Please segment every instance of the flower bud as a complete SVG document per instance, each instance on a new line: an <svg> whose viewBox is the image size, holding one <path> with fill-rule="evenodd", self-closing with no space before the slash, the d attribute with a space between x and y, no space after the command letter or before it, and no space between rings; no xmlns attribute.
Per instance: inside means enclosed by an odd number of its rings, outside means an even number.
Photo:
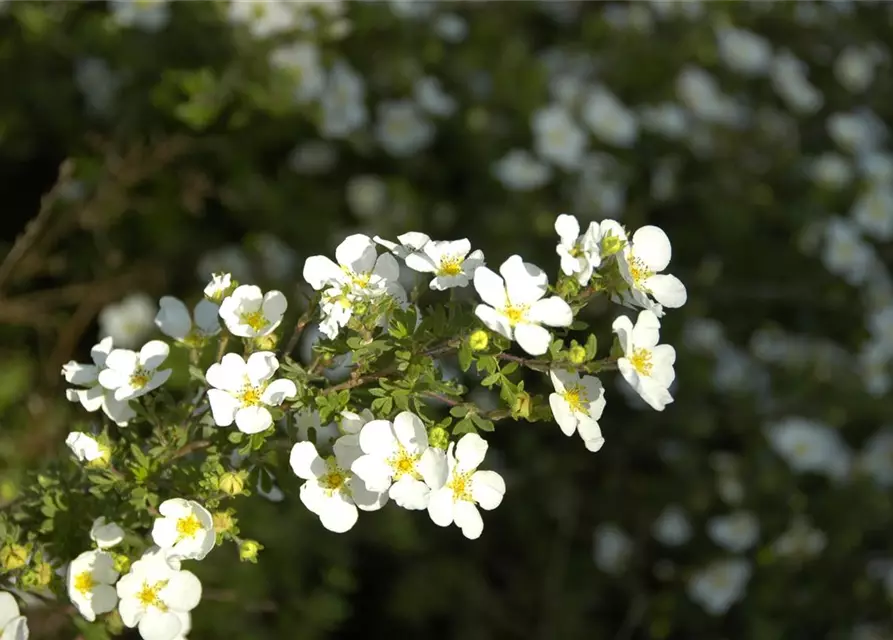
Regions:
<svg viewBox="0 0 893 640"><path fill-rule="evenodd" d="M569 360L574 364L580 364L584 362L586 358L586 349L579 345L574 345L569 349L568 354Z"/></svg>
<svg viewBox="0 0 893 640"><path fill-rule="evenodd" d="M256 563L257 561L257 556L260 550L264 548L258 541L248 539L250 540L243 540L239 546L239 556L241 561Z"/></svg>
<svg viewBox="0 0 893 640"><path fill-rule="evenodd" d="M8 544L0 550L0 568L7 572L16 570L24 567L27 563L29 554L29 550L26 546L15 544Z"/></svg>
<svg viewBox="0 0 893 640"><path fill-rule="evenodd" d="M230 471L222 474L218 480L218 488L224 493L230 496L237 496L243 493L245 485L245 478L246 474L243 472L234 472Z"/></svg>
<svg viewBox="0 0 893 640"><path fill-rule="evenodd" d="M31 569L26 571L22 577L22 582L24 586L33 589L40 589L49 585L53 576L53 570L50 564L45 562L40 562Z"/></svg>
<svg viewBox="0 0 893 640"><path fill-rule="evenodd" d="M512 406L512 416L516 418L528 418L530 415L532 407L532 398L527 392L520 392L515 399Z"/></svg>
<svg viewBox="0 0 893 640"><path fill-rule="evenodd" d="M99 442L100 456L84 465L89 468L105 468L109 466L111 455L111 451L109 447Z"/></svg>
<svg viewBox="0 0 893 640"><path fill-rule="evenodd" d="M235 521L230 511L217 511L212 516L214 529L216 533L226 533L233 529Z"/></svg>
<svg viewBox="0 0 893 640"><path fill-rule="evenodd" d="M625 246L625 242L622 238L609 234L602 238L601 245L601 254L602 258L607 258L617 253Z"/></svg>
<svg viewBox="0 0 893 640"><path fill-rule="evenodd" d="M259 351L274 351L278 340L275 334L270 334L270 335L258 337L254 339L254 344Z"/></svg>
<svg viewBox="0 0 893 640"><path fill-rule="evenodd" d="M439 427L435 427L430 430L428 438L430 446L446 450L449 442L449 434L446 429Z"/></svg>
<svg viewBox="0 0 893 640"><path fill-rule="evenodd" d="M113 554L114 562L114 567L116 571L123 575L129 571L131 563L129 557L123 554Z"/></svg>
<svg viewBox="0 0 893 640"><path fill-rule="evenodd" d="M473 351L481 351L487 348L489 341L489 337L486 331L482 329L479 329L472 333L469 339L469 345Z"/></svg>

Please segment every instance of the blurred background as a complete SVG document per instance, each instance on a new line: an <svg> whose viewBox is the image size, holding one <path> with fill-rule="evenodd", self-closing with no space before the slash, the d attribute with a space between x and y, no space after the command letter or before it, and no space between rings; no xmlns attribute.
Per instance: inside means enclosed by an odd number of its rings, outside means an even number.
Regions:
<svg viewBox="0 0 893 640"><path fill-rule="evenodd" d="M509 491L477 542L433 525L425 515L391 508L367 516L347 535L329 534L297 500L297 478L282 477L267 498L237 501L243 533L264 543L259 565L240 564L231 545L197 567L206 595L194 615L193 639L354 638L676 640L879 640L893 638L893 443L890 362L893 352L893 157L887 147L893 99L889 42L893 42L893 5L864 1L418 2L173 2L120 0L108 2L0 2L0 489L0 504L14 499L27 472L69 454L62 442L80 409L65 401L60 366L71 358L84 362L97 337L111 334L122 347L153 337L157 298L168 293L196 301L211 271L230 271L241 281L280 289L294 301L305 257L330 251L350 232L393 236L414 229L445 239L468 237L495 265L514 252L556 274L554 217L571 212L584 222L614 217L630 228L653 223L667 231L675 249L670 270L688 286L689 303L665 316L663 340L677 347L675 403L659 414L643 406L615 375L604 376L609 401L601 424L607 444L594 455L551 423L499 423L487 462L506 476ZM59 613L33 612L32 638L98 638L105 634ZM606 330L620 308L596 303L586 318ZM496 402L478 387L478 402Z"/></svg>

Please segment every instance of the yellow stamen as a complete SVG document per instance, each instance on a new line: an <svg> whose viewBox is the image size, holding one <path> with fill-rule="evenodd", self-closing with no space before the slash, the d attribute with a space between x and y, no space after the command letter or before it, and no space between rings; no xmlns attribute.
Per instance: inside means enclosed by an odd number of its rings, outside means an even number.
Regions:
<svg viewBox="0 0 893 640"><path fill-rule="evenodd" d="M76 575L74 581L74 589L84 596L86 596L90 594L96 585L91 571L85 571Z"/></svg>
<svg viewBox="0 0 893 640"><path fill-rule="evenodd" d="M473 502L470 492L470 484L471 472L467 473L454 475L452 479L447 483L447 487L451 489L453 493L453 501L466 501Z"/></svg>
<svg viewBox="0 0 893 640"><path fill-rule="evenodd" d="M652 353L650 350L642 348L636 348L628 358L634 369L640 374L646 376L650 376L653 368L652 359Z"/></svg>
<svg viewBox="0 0 893 640"><path fill-rule="evenodd" d="M573 412L581 413L585 413L588 406L589 400L584 388L580 385L572 385L574 386L567 387L562 395L565 400L568 404Z"/></svg>
<svg viewBox="0 0 893 640"><path fill-rule="evenodd" d="M415 464L419 456L412 456L404 447L400 446L396 454L388 460L388 463L394 471L393 476L395 481L405 475L409 475L416 479L421 479L420 475L415 470Z"/></svg>
<svg viewBox="0 0 893 640"><path fill-rule="evenodd" d="M443 257L440 262L438 273L441 276L454 276L459 275L462 271L463 259L458 256L451 256L447 257Z"/></svg>
<svg viewBox="0 0 893 640"><path fill-rule="evenodd" d="M191 514L177 520L176 528L181 537L194 537L196 533L203 528L200 522L194 514Z"/></svg>
<svg viewBox="0 0 893 640"><path fill-rule="evenodd" d="M129 381L130 386L136 389L142 389L148 384L151 379L151 375L144 369L139 366L131 375Z"/></svg>
<svg viewBox="0 0 893 640"><path fill-rule="evenodd" d="M504 308L503 313L509 321L509 325L513 327L522 322L528 309L527 305L516 306L508 305Z"/></svg>
<svg viewBox="0 0 893 640"><path fill-rule="evenodd" d="M630 257L628 262L630 274L634 284L636 287L641 288L645 281L649 278L654 275L654 272L648 268L646 264L639 258L635 257Z"/></svg>
<svg viewBox="0 0 893 640"><path fill-rule="evenodd" d="M160 600L159 593L167 584L168 580L162 580L150 585L148 582L144 582L141 590L137 595L137 599L144 608L153 606L162 611L167 611L168 607Z"/></svg>
<svg viewBox="0 0 893 640"><path fill-rule="evenodd" d="M261 397L262 391L256 387L246 384L239 393L238 399L242 404L244 406L257 406L261 404Z"/></svg>
<svg viewBox="0 0 893 640"><path fill-rule="evenodd" d="M268 323L262 311L258 309L254 311L244 312L239 316L242 323L247 325L255 331L259 331L266 327Z"/></svg>

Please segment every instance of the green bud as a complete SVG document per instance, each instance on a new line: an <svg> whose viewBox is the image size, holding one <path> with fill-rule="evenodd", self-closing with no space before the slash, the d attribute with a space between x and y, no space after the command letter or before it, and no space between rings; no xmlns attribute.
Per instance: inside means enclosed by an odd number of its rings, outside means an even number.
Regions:
<svg viewBox="0 0 893 640"><path fill-rule="evenodd" d="M105 468L109 466L111 455L111 451L109 447L104 444L100 443L99 445L101 456L87 463L85 466L92 468Z"/></svg>
<svg viewBox="0 0 893 640"><path fill-rule="evenodd" d="M513 418L527 418L530 416L532 407L532 398L527 392L521 392L516 396L511 409Z"/></svg>
<svg viewBox="0 0 893 640"><path fill-rule="evenodd" d="M435 427L430 430L428 438L430 446L446 450L449 442L449 434L446 429L439 427Z"/></svg>
<svg viewBox="0 0 893 640"><path fill-rule="evenodd" d="M10 480L4 480L0 485L0 501L5 503L13 501L18 494L18 488L16 484Z"/></svg>
<svg viewBox="0 0 893 640"><path fill-rule="evenodd" d="M243 540L239 546L239 557L241 561L256 563L258 554L264 547L258 541L248 539L250 540Z"/></svg>
<svg viewBox="0 0 893 640"><path fill-rule="evenodd" d="M574 345L569 349L568 354L569 360L574 364L580 364L584 362L586 358L586 349L579 345Z"/></svg>
<svg viewBox="0 0 893 640"><path fill-rule="evenodd" d="M237 496L243 493L245 486L245 479L247 475L244 471L234 472L230 471L222 474L218 480L218 488L224 493L230 496Z"/></svg>
<svg viewBox="0 0 893 640"><path fill-rule="evenodd" d="M33 567L25 571L21 577L23 586L30 589L40 589L48 586L52 579L53 575L52 567L47 562L39 562Z"/></svg>
<svg viewBox="0 0 893 640"><path fill-rule="evenodd" d="M212 516L214 528L216 533L225 533L231 531L235 525L236 520L233 517L231 511L217 511Z"/></svg>
<svg viewBox="0 0 893 640"><path fill-rule="evenodd" d="M479 329L472 333L469 339L469 345L473 351L481 351L487 348L489 341L489 337L486 331L482 329Z"/></svg>
<svg viewBox="0 0 893 640"><path fill-rule="evenodd" d="M603 259L611 256L622 250L626 243L623 239L613 235L612 233L602 238L601 245L601 254Z"/></svg>
<svg viewBox="0 0 893 640"><path fill-rule="evenodd" d="M115 570L121 574L125 574L129 571L131 563L129 557L123 554L113 554L114 562L114 566Z"/></svg>
<svg viewBox="0 0 893 640"><path fill-rule="evenodd" d="M7 572L13 571L24 567L27 563L28 557L30 552L27 546L15 544L8 544L0 550L0 568Z"/></svg>
<svg viewBox="0 0 893 640"><path fill-rule="evenodd" d="M275 349L278 340L275 334L271 334L269 335L255 338L253 342L258 351L271 351Z"/></svg>

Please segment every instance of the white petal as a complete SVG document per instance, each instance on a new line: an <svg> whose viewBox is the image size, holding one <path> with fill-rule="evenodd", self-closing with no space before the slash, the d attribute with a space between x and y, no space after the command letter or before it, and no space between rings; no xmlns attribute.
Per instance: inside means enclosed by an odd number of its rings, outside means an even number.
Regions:
<svg viewBox="0 0 893 640"><path fill-rule="evenodd" d="M549 397L550 406L554 417L562 432L567 436L572 435L577 427L577 419L566 400L557 393L552 393Z"/></svg>
<svg viewBox="0 0 893 640"><path fill-rule="evenodd" d="M418 454L428 448L428 439L426 430L424 425L420 418L414 414L408 411L403 411L396 416L394 420L393 427L394 432L399 443L411 454Z"/></svg>
<svg viewBox="0 0 893 640"><path fill-rule="evenodd" d="M210 389L207 394L212 413L212 416L216 425L224 427L231 425L235 419L236 412L241 408L241 403L229 393L225 391L217 389Z"/></svg>
<svg viewBox="0 0 893 640"><path fill-rule="evenodd" d="M139 357L137 353L131 350L121 349L114 349L109 354L106 360L106 370L113 370L118 372L131 373L135 370L139 361ZM100 372L100 383L102 383L101 377L103 372Z"/></svg>
<svg viewBox="0 0 893 640"><path fill-rule="evenodd" d="M204 298L195 305L193 314L195 319L195 323L202 334L210 336L219 333L220 327L218 318L219 306Z"/></svg>
<svg viewBox="0 0 893 640"><path fill-rule="evenodd" d="M354 502L359 509L366 511L373 511L378 510L387 503L388 497L387 492L379 492L371 491L360 478L354 476L348 479L346 483L351 493Z"/></svg>
<svg viewBox="0 0 893 640"><path fill-rule="evenodd" d="M169 353L169 347L167 343L159 340L154 340L145 344L140 351L139 358L139 364L144 367L151 370L157 369L165 360Z"/></svg>
<svg viewBox="0 0 893 640"><path fill-rule="evenodd" d="M459 471L463 473L476 469L484 460L488 447L488 443L481 437L473 432L462 436L457 443L455 450L456 464Z"/></svg>
<svg viewBox="0 0 893 640"><path fill-rule="evenodd" d="M632 334L633 330L633 326L632 322L628 316L618 316L612 324L612 330L618 337L619 342L624 354L629 354L633 349Z"/></svg>
<svg viewBox="0 0 893 640"><path fill-rule="evenodd" d="M180 536L177 530L177 519L173 517L167 517L163 518L156 518L154 522L151 534L154 543L163 549L171 549L177 542Z"/></svg>
<svg viewBox="0 0 893 640"><path fill-rule="evenodd" d="M368 236L361 234L353 234L344 239L336 249L336 259L339 264L350 269L353 273L370 273L374 267L377 257L377 253L374 243Z"/></svg>
<svg viewBox="0 0 893 640"><path fill-rule="evenodd" d="M687 300L687 292L685 287L679 279L671 275L658 274L647 279L646 284L655 300L663 306L670 308L678 308L684 305Z"/></svg>
<svg viewBox="0 0 893 640"><path fill-rule="evenodd" d="M512 255L500 266L500 273L504 279L509 299L513 305L529 305L543 297L547 291L548 279L545 273L537 266L523 261L519 255Z"/></svg>
<svg viewBox="0 0 893 640"><path fill-rule="evenodd" d="M391 485L392 479L392 469L383 458L372 455L362 455L353 462L351 466L351 471L364 482L367 488L372 491L379 492L387 491Z"/></svg>
<svg viewBox="0 0 893 640"><path fill-rule="evenodd" d="M449 470L446 455L443 450L434 448L429 448L424 451L416 465L417 470L430 488L435 490L443 487L447 479Z"/></svg>
<svg viewBox="0 0 893 640"><path fill-rule="evenodd" d="M144 610L140 602L134 597L122 597L117 608L123 622L127 627L132 628L138 624L143 615ZM137 593L142 583L138 576L133 575L133 583L137 585ZM118 583L118 590L120 595L120 584L131 576L126 576Z"/></svg>
<svg viewBox="0 0 893 640"><path fill-rule="evenodd" d="M579 223L574 216L566 214L561 214L556 219L554 227L563 244L569 245L573 245L576 241L580 234L580 228Z"/></svg>
<svg viewBox="0 0 893 640"><path fill-rule="evenodd" d="M475 309L475 314L484 324L488 328L508 339L512 339L513 333L508 318L504 315L492 307L484 304L478 304Z"/></svg>
<svg viewBox="0 0 893 640"><path fill-rule="evenodd" d="M192 322L188 309L184 303L177 298L169 296L163 296L159 302L159 309L154 321L159 330L166 335L177 340L181 340L187 336L191 330Z"/></svg>
<svg viewBox="0 0 893 640"><path fill-rule="evenodd" d="M272 417L268 409L264 407L253 406L249 407L243 407L236 412L235 421L237 428L242 432L248 434L260 433L272 426Z"/></svg>
<svg viewBox="0 0 893 640"><path fill-rule="evenodd" d="M471 478L471 496L483 509L488 510L494 509L500 505L506 490L504 480L501 475L493 471L476 471Z"/></svg>
<svg viewBox="0 0 893 640"><path fill-rule="evenodd" d="M88 386L96 383L99 371L98 367L94 365L81 364L72 360L63 366L62 371L65 380L70 383L81 386Z"/></svg>
<svg viewBox="0 0 893 640"><path fill-rule="evenodd" d="M8 623L3 630L2 640L28 640L30 631L28 627L27 620L24 616L19 616Z"/></svg>
<svg viewBox="0 0 893 640"><path fill-rule="evenodd" d="M556 296L548 297L537 301L532 305L528 316L529 320L538 324L543 324L554 327L566 327L571 325L573 321L573 313L569 305L563 300Z"/></svg>
<svg viewBox="0 0 893 640"><path fill-rule="evenodd" d="M272 377L278 369L279 364L275 354L269 351L262 351L251 354L246 363L246 372L249 379L253 386L258 386Z"/></svg>
<svg viewBox="0 0 893 640"><path fill-rule="evenodd" d="M0 591L0 631L12 620L20 616L20 611L17 602L11 593L4 591Z"/></svg>
<svg viewBox="0 0 893 640"><path fill-rule="evenodd" d="M340 492L336 492L321 503L319 513L320 521L325 528L336 533L342 533L347 531L353 527L358 518L358 512L356 506L345 497Z"/></svg>
<svg viewBox="0 0 893 640"><path fill-rule="evenodd" d="M591 447L588 443L598 441L600 440L599 449L604 442L604 438L602 437L602 433L597 421L593 419L584 417L579 420L578 427L578 431L582 440L587 443L587 448Z"/></svg>
<svg viewBox="0 0 893 640"><path fill-rule="evenodd" d="M263 292L257 285L239 285L228 298L235 303L237 310L252 311L258 310L261 306L263 299Z"/></svg>
<svg viewBox="0 0 893 640"><path fill-rule="evenodd" d="M446 487L430 492L427 510L432 521L437 525L443 527L449 526L453 521L453 491Z"/></svg>
<svg viewBox="0 0 893 640"><path fill-rule="evenodd" d="M389 253L385 253L377 257L372 274L388 282L397 282L400 272L400 267L394 256Z"/></svg>
<svg viewBox="0 0 893 640"><path fill-rule="evenodd" d="M406 256L405 260L406 266L418 272L427 273L433 273L437 271L437 266L425 253L415 252Z"/></svg>
<svg viewBox="0 0 893 640"><path fill-rule="evenodd" d="M506 303L507 299L507 294L504 281L499 275L487 267L480 267L475 271L474 278L474 285L478 294L484 302L492 307L502 308Z"/></svg>
<svg viewBox="0 0 893 640"><path fill-rule="evenodd" d="M671 245L666 233L657 227L649 225L640 228L633 234L632 241L634 255L643 260L650 269L656 272L664 270L670 262L671 256Z"/></svg>
<svg viewBox="0 0 893 640"><path fill-rule="evenodd" d="M480 513L477 508L473 503L466 501L458 501L454 508L454 518L457 526L459 526L466 538L473 540L479 538L483 529L483 522Z"/></svg>
<svg viewBox="0 0 893 640"><path fill-rule="evenodd" d="M160 599L172 609L183 612L189 611L195 608L200 602L202 593L202 586L200 580L190 571L181 570L173 573L167 584L159 593Z"/></svg>
<svg viewBox="0 0 893 640"><path fill-rule="evenodd" d="M105 414L114 422L119 426L126 426L128 421L136 417L136 413L130 405L128 401L119 401L115 399L112 393L104 393L103 398L102 407Z"/></svg>
<svg viewBox="0 0 893 640"><path fill-rule="evenodd" d="M299 442L292 447L289 460L293 472L300 478L307 480L311 480L320 477L326 473L326 467L325 463L319 455L314 444L310 442Z"/></svg>
<svg viewBox="0 0 893 640"><path fill-rule="evenodd" d="M274 290L265 294L262 305L263 314L271 326L266 329L266 333L272 332L281 321L287 309L287 299L280 291Z"/></svg>
<svg viewBox="0 0 893 640"><path fill-rule="evenodd" d="M658 344L659 340L660 321L652 311L645 309L640 312L635 326L632 332L632 342L635 347L641 347L649 349Z"/></svg>
<svg viewBox="0 0 893 640"><path fill-rule="evenodd" d="M149 382L140 391L139 395L144 395L160 387L169 379L172 374L172 369L167 369L155 372Z"/></svg>
<svg viewBox="0 0 893 640"><path fill-rule="evenodd" d="M542 355L547 352L552 340L551 334L545 329L537 325L529 324L520 324L515 327L514 335L515 339L524 351L531 355L536 356Z"/></svg>
<svg viewBox="0 0 893 640"><path fill-rule="evenodd" d="M398 236L398 241L403 245L414 250L420 250L430 241L430 237L423 233L417 232L408 232Z"/></svg>
<svg viewBox="0 0 893 640"><path fill-rule="evenodd" d="M323 504L327 497L326 491L314 480L309 480L300 487L300 498L305 507L314 514L319 515Z"/></svg>
<svg viewBox="0 0 893 640"><path fill-rule="evenodd" d="M122 372L118 370L110 369L105 369L99 372L98 379L99 383L106 389L113 390L117 390L129 382L129 373Z"/></svg>
<svg viewBox="0 0 893 640"><path fill-rule="evenodd" d="M344 277L344 273L336 263L326 256L319 255L308 258L305 262L303 270L303 277L308 284L315 290L320 290L329 285L339 283Z"/></svg>
<svg viewBox="0 0 893 640"><path fill-rule="evenodd" d="M105 614L115 609L118 602L118 598L117 593L114 587L107 584L99 584L94 587L92 592L91 605L93 612L97 615Z"/></svg>
<svg viewBox="0 0 893 640"><path fill-rule="evenodd" d="M143 640L175 640L180 633L182 627L182 623L179 617L173 612L162 612L153 607L149 609L139 622L138 627L139 632Z"/></svg>
<svg viewBox="0 0 893 640"><path fill-rule="evenodd" d="M293 381L285 379L279 379L270 383L264 391L261 397L261 401L265 404L271 406L278 406L283 403L286 399L293 397L297 395L297 387Z"/></svg>
<svg viewBox="0 0 893 640"><path fill-rule="evenodd" d="M246 375L246 364L240 355L233 353L227 353L223 357L220 363L211 364L206 373L206 379L209 384L217 388L232 392L238 392L244 384L244 379Z"/></svg>
<svg viewBox="0 0 893 640"><path fill-rule="evenodd" d="M381 458L386 458L396 452L397 448L397 439L394 433L392 424L386 420L373 420L366 424L360 432L359 439L360 447L364 453L374 455Z"/></svg>
<svg viewBox="0 0 893 640"><path fill-rule="evenodd" d="M91 348L91 357L95 365L99 367L105 367L108 355L113 348L113 338L110 336L103 339Z"/></svg>
<svg viewBox="0 0 893 640"><path fill-rule="evenodd" d="M397 505L405 509L412 510L421 510L427 508L430 489L424 482L415 479L407 475L405 475L390 487L389 496Z"/></svg>

